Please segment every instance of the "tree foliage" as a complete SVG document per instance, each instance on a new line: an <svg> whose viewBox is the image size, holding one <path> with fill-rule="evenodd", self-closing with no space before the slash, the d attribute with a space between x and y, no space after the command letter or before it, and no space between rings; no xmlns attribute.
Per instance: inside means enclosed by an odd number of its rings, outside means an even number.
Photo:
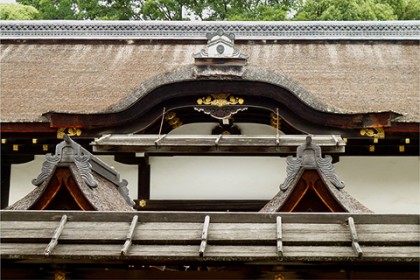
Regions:
<svg viewBox="0 0 420 280"><path fill-rule="evenodd" d="M420 15L420 0L307 0L300 8L294 18L294 20L338 20L345 21L354 20L358 21L369 20L403 20L417 19Z"/></svg>
<svg viewBox="0 0 420 280"><path fill-rule="evenodd" d="M111 20L229 20L233 21L238 20L246 21L251 20L258 21L307 20L420 20L420 0L17 0L18 3L32 6L38 10L40 19L67 19L90 20L104 19Z"/></svg>
<svg viewBox="0 0 420 280"><path fill-rule="evenodd" d="M34 20L39 18L39 13L37 9L31 6L29 6L13 3L4 3L0 4L0 20Z"/></svg>

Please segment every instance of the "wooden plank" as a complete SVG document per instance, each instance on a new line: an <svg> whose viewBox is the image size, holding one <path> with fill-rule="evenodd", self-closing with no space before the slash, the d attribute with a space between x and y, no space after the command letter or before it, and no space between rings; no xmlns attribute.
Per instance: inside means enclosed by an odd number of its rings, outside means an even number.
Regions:
<svg viewBox="0 0 420 280"><path fill-rule="evenodd" d="M127 252L132 243L132 240L134 236L134 232L138 221L138 216L136 215L134 216L127 234L126 240L124 245L122 249L121 250L121 254L122 256L126 256L127 254Z"/></svg>
<svg viewBox="0 0 420 280"><path fill-rule="evenodd" d="M277 246L224 246L208 245L204 259L198 256L199 245L133 245L127 255L127 259L138 260L152 260L156 262L166 263L171 260L186 261L194 261L207 260L228 262L243 261L253 261L262 260L266 262L272 261L275 263L280 263L288 261L342 261L346 262L351 261L361 261L355 256L351 247L347 246L284 246L284 255L280 259L277 254ZM65 263L71 260L84 260L84 263L89 262L96 262L101 259L108 262L112 260L116 261L120 261L120 245L116 244L59 244L48 259ZM397 246L389 247L376 246L370 247L363 247L364 252L363 260L368 261L384 261L388 262L393 261L416 262L420 261L418 246L409 246L401 248ZM38 259L41 261L46 260L43 254L43 244L19 243L6 243L0 245L2 259Z"/></svg>
<svg viewBox="0 0 420 280"><path fill-rule="evenodd" d="M358 224L358 234L359 242L367 243L384 242L393 242L398 243L404 242L419 243L420 231L420 225L394 224Z"/></svg>
<svg viewBox="0 0 420 280"><path fill-rule="evenodd" d="M408 224L419 225L420 219L420 215L410 214L371 214L337 213L231 213L209 212L161 212L148 211L144 212L138 212L139 216L139 222L154 222L158 221L202 223L206 215L211 215L212 219L212 223L274 223L277 216L282 216L282 223L313 223L332 224L336 223L340 224L344 224L349 216L353 217L354 221L359 224L396 224L403 225ZM100 211L66 211L69 221L100 222L131 222L133 213L129 212ZM63 211L43 211L27 210L23 211L15 210L1 210L0 213L3 221L60 221Z"/></svg>
<svg viewBox="0 0 420 280"><path fill-rule="evenodd" d="M210 221L210 217L208 214L205 218L204 225L203 223L203 228L201 236L201 242L199 250L199 255L200 257L204 257L204 253L206 249L207 243L208 234Z"/></svg>

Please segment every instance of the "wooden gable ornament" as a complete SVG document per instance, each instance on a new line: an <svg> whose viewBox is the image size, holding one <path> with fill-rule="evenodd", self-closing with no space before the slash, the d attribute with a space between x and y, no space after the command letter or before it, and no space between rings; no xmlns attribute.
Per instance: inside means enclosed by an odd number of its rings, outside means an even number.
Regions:
<svg viewBox="0 0 420 280"><path fill-rule="evenodd" d="M297 157L288 156L287 161L287 176L284 182L280 187L280 192L259 211L262 212L340 212L363 213L370 213L372 212L343 190L344 184L335 173L331 156L322 157L320 147L312 142L312 137L308 136L305 143L297 148Z"/></svg>
<svg viewBox="0 0 420 280"><path fill-rule="evenodd" d="M215 33L207 33L206 36L208 40L207 47L207 52L204 48L200 52L193 55L195 62L195 75L207 77L212 76L242 76L247 61L248 55L242 53L238 50L234 50L234 43L235 35L232 33L225 33L222 29L218 29Z"/></svg>
<svg viewBox="0 0 420 280"><path fill-rule="evenodd" d="M132 207L134 203L130 198L128 194L127 181L123 179L121 182L119 173L95 156L65 135L63 142L59 143L56 147L55 155L47 154L40 173L37 178L31 182L37 186L33 191L23 198L7 208L11 210L73 210L96 211L135 211Z"/></svg>

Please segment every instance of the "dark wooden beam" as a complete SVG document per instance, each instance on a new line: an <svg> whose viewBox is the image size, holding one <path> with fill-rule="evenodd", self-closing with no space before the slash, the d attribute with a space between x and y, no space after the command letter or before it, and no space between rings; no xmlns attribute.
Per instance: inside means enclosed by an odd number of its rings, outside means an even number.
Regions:
<svg viewBox="0 0 420 280"><path fill-rule="evenodd" d="M135 200L135 204L134 209L142 211L220 211L227 212L225 211L236 212L258 212L269 200L157 200L139 199Z"/></svg>
<svg viewBox="0 0 420 280"><path fill-rule="evenodd" d="M9 204L10 185L11 167L11 163L3 162L3 160L2 159L1 166L1 209L2 209L6 208Z"/></svg>

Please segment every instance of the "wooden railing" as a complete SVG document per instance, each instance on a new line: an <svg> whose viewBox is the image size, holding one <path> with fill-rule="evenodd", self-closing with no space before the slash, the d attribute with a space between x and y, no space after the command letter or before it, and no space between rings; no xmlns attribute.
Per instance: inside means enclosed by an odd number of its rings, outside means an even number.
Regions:
<svg viewBox="0 0 420 280"><path fill-rule="evenodd" d="M60 263L73 262L93 263L98 262L132 260L157 263L174 262L201 262L206 261L229 262L261 262L274 264L292 262L321 262L325 261L348 262L372 261L379 262L406 262L411 263L420 261L419 250L419 215L335 214L313 213L277 213L271 214L257 213L151 212L78 212L56 211L1 211L1 259L44 261L48 258Z"/></svg>

